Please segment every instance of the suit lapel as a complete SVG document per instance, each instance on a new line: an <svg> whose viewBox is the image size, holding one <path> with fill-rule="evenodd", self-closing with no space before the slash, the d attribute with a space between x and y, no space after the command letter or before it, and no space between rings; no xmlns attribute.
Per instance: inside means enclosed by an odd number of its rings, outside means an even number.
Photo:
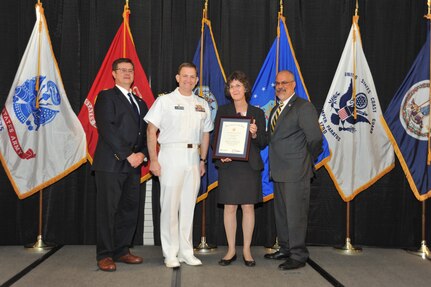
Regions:
<svg viewBox="0 0 431 287"><path fill-rule="evenodd" d="M291 109L295 103L297 97L295 93L289 101L287 105L282 111L278 119L274 129L274 134L276 133L281 122L284 121L288 114ZM274 113L271 113L271 117L272 119L272 114ZM275 107L273 111L275 112ZM278 104L277 107L278 109Z"/></svg>
<svg viewBox="0 0 431 287"><path fill-rule="evenodd" d="M135 123L138 123L138 119L135 115L136 113L128 99L125 96L118 87L115 86L115 90L118 97L119 97L120 101L125 109L127 109L129 112L130 117L132 117ZM140 114L139 117L140 119Z"/></svg>

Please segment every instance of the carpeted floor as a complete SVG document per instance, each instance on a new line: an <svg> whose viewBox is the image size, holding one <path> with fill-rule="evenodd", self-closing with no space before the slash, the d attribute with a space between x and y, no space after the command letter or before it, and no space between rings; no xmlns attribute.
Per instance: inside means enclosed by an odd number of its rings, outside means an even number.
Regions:
<svg viewBox="0 0 431 287"><path fill-rule="evenodd" d="M220 286L322 286L364 286L368 287L379 286L431 286L431 261L410 254L403 250L391 249L364 248L362 254L352 256L339 254L332 247L309 247L311 255L311 262L301 269L290 271L281 271L276 267L282 262L263 259L266 249L255 246L252 251L257 264L254 268L246 267L242 260L241 246L237 248L238 260L225 268L216 264L224 254L226 247L222 245L212 253L196 255L203 261L203 266L193 267L183 264L179 269L169 269L164 266L160 246L139 246L132 249L133 253L144 257L144 263L139 265L117 264L117 271L110 273L99 271L96 265L95 254L95 246L64 246L50 253L32 253L19 246L0 246L0 286L147 286L191 287Z"/></svg>

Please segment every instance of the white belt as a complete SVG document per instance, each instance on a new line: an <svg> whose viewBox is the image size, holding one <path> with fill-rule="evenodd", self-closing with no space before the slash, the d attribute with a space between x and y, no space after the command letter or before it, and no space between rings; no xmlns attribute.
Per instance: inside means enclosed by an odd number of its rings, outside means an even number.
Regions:
<svg viewBox="0 0 431 287"><path fill-rule="evenodd" d="M166 148L185 148L196 149L200 148L200 146L199 144L183 143L164 143L166 144L161 144L161 147Z"/></svg>

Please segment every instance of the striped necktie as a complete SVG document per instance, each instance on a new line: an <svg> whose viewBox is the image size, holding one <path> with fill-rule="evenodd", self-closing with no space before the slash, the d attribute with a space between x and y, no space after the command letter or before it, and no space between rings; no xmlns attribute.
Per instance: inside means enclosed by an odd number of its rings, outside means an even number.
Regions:
<svg viewBox="0 0 431 287"><path fill-rule="evenodd" d="M139 121L139 116L140 114L138 109L135 103L132 98L132 94L130 93L127 94L128 96L133 109L135 112L138 118Z"/></svg>
<svg viewBox="0 0 431 287"><path fill-rule="evenodd" d="M284 104L283 102L280 102L278 107L275 113L272 118L271 123L271 132L274 132L276 123L279 116L281 114L282 108Z"/></svg>

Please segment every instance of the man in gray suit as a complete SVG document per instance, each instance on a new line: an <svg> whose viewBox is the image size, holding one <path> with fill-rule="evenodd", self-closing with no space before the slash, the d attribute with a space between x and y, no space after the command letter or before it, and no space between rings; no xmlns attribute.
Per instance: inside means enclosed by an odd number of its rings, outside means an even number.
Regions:
<svg viewBox="0 0 431 287"><path fill-rule="evenodd" d="M278 102L271 112L268 124L269 144L269 158L270 174L274 182L274 208L277 234L280 247L279 251L264 255L268 259L285 260L285 262L279 265L279 269L286 270L303 267L309 256L305 243L307 228L310 191L310 180L313 175L313 163L322 150L322 136L315 107L309 102L295 95L294 89L296 84L293 74L288 70L278 72L276 79L276 94Z"/></svg>

